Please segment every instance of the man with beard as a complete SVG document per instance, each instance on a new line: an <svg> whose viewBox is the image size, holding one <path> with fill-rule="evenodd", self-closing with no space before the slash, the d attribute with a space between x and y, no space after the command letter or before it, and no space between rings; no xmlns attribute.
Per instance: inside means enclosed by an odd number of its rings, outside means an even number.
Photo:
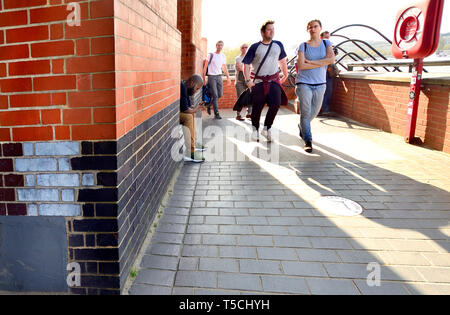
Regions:
<svg viewBox="0 0 450 315"><path fill-rule="evenodd" d="M184 159L196 163L201 163L205 161L204 157L199 157L196 153L196 151L204 151L204 147L199 148L195 148L196 139L195 130L195 113L202 110L204 104L203 102L191 108L190 96L194 95L197 91L201 89L203 85L203 80L200 75L194 74L185 82L181 80L180 101L180 123L188 129L188 131L185 131L185 138L186 146L190 141L190 158Z"/></svg>
<svg viewBox="0 0 450 315"><path fill-rule="evenodd" d="M267 21L261 28L262 41L252 45L248 51L243 61L244 67L244 74L247 86L252 90L251 94L253 106L252 119L253 130L252 137L252 141L259 141L259 137L260 117L265 104L268 103L269 109L265 121L262 135L265 136L268 142L272 142L271 130L274 120L281 105L287 105L288 101L287 97L281 85L287 78L288 74L286 58L287 56L282 43L278 41L273 40L274 34L274 21ZM283 72L283 77L280 81L279 72L279 66ZM251 65L257 73L250 73ZM253 80L251 78L255 76Z"/></svg>

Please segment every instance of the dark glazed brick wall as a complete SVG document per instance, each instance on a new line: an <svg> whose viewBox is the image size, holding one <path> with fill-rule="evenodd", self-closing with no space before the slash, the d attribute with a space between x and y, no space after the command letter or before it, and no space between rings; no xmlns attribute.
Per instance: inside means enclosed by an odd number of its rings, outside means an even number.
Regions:
<svg viewBox="0 0 450 315"><path fill-rule="evenodd" d="M121 276L121 284L125 281L132 263L133 263L153 220L169 182L173 175L178 164L171 158L171 149L175 142L171 137L171 131L179 125L179 101L163 110L130 133L118 141L118 162L119 168L117 173L118 191L119 203L118 201L119 249Z"/></svg>
<svg viewBox="0 0 450 315"><path fill-rule="evenodd" d="M95 172L95 184L93 188L80 189L77 201L84 203L82 219L68 219L68 233L69 261L81 263L82 275L82 288L74 288L70 291L75 294L119 294L128 275L131 265L134 261L153 220L169 182L173 175L178 164L171 158L171 150L177 139L171 139L172 130L179 125L179 102L176 102L152 117L116 142L82 142L82 156L71 159L72 169Z"/></svg>

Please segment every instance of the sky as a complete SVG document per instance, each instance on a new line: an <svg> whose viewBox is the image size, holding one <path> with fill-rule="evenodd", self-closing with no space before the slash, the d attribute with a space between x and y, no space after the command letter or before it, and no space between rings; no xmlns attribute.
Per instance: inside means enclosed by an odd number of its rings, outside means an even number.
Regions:
<svg viewBox="0 0 450 315"><path fill-rule="evenodd" d="M418 2L413 0L315 0L309 1L295 0L203 0L202 29L202 36L208 38L208 51L215 50L215 43L219 40L223 40L227 48L235 48L246 42L251 44L260 40L260 26L268 19L275 21L275 39L282 41L288 54L293 56L296 46L310 37L305 28L309 20L320 19L323 26L323 31L327 30L331 32L340 27L350 24L365 24L376 28L389 38L393 38L396 17L399 10ZM371 40L383 40L382 38L364 29L359 27L352 31L348 29L340 31L339 33L356 39ZM450 33L450 5L447 0L445 4L441 29L441 33ZM338 38L333 42L341 42Z"/></svg>

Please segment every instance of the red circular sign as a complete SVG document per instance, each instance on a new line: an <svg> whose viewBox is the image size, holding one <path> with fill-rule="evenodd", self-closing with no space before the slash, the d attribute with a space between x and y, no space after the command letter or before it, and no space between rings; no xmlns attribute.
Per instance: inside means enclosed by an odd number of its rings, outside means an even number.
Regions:
<svg viewBox="0 0 450 315"><path fill-rule="evenodd" d="M418 19L414 16L410 16L405 19L401 25L400 30L400 36L402 40L406 41L410 41L416 37L417 31L419 28L419 24Z"/></svg>

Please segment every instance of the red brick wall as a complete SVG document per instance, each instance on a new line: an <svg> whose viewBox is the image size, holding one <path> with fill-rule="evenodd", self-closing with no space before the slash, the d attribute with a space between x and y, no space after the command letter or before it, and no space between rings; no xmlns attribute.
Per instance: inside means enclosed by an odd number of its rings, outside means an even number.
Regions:
<svg viewBox="0 0 450 315"><path fill-rule="evenodd" d="M355 120L398 135L405 136L408 99L409 101L409 83L348 79L337 79L334 91L332 106L333 111ZM450 86L430 84L425 83L420 96L419 115L418 115L416 135L428 146L435 149L450 153Z"/></svg>
<svg viewBox="0 0 450 315"><path fill-rule="evenodd" d="M173 103L179 98L180 64L180 33L177 29L176 20L177 0L147 1L147 5L140 1L132 0L115 0L115 40L116 54L115 58L116 68L115 78L116 90L116 106L117 138L119 138L164 108Z"/></svg>
<svg viewBox="0 0 450 315"><path fill-rule="evenodd" d="M202 70L203 61L206 55L206 52L204 48L204 42L201 37L201 28L202 0L178 0L178 17L177 26L182 34L181 74L181 78L185 80L194 73L201 74Z"/></svg>
<svg viewBox="0 0 450 315"><path fill-rule="evenodd" d="M72 2L67 0L44 0L22 1L5 0L0 16L0 113L0 141L26 141L108 139L116 139L115 121L114 76L114 33L113 2L108 0L94 1L78 1L81 7L81 26L70 27L67 23L67 3Z"/></svg>

